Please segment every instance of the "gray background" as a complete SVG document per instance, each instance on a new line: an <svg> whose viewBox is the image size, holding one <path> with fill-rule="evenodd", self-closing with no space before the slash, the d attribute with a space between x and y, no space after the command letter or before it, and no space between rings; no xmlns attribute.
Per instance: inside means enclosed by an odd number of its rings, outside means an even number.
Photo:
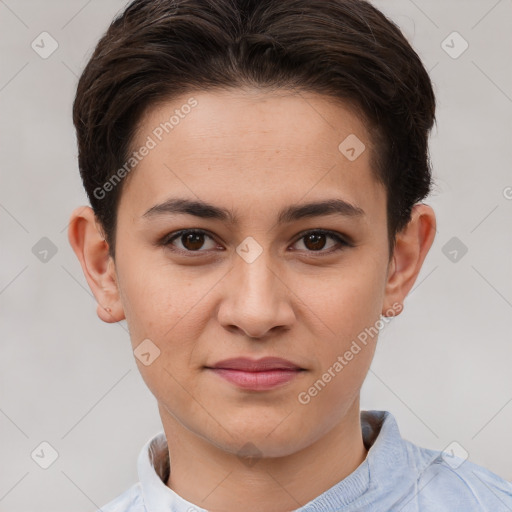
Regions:
<svg viewBox="0 0 512 512"><path fill-rule="evenodd" d="M67 240L67 221L74 206L87 203L77 171L75 134L70 115L78 76L97 42L115 14L126 4L120 0L58 1L0 0L1 39L0 68L0 132L1 158L0 219L2 242L0 277L1 350L0 357L0 511L94 511L137 481L136 458L143 444L161 428L155 400L139 376L124 323L108 325L96 318L95 302ZM362 408L390 410L396 417L404 437L418 444L442 451L455 440L469 455L469 459L512 481L512 389L510 320L512 311L512 177L511 166L512 98L510 40L512 0L381 0L373 2L400 26L430 71L438 100L438 122L430 141L436 188L429 201L438 215L438 235L416 284L405 304L405 312L383 330L375 359L362 392ZM47 469L42 469L30 456L46 440L58 453L58 459ZM30 45L45 30L58 42L58 49L44 60ZM457 59L447 54L441 43L456 30L470 45ZM42 237L50 239L57 252L42 261ZM452 53L462 48L460 39L447 39Z"/></svg>

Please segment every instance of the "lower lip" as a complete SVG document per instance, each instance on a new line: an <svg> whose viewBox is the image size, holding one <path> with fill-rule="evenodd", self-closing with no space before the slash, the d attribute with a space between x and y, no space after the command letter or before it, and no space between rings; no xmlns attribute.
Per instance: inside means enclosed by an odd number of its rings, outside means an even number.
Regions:
<svg viewBox="0 0 512 512"><path fill-rule="evenodd" d="M277 387L293 380L302 371L298 370L288 370L280 369L255 372L217 368L211 368L212 371L226 380L244 389L257 390L268 390Z"/></svg>

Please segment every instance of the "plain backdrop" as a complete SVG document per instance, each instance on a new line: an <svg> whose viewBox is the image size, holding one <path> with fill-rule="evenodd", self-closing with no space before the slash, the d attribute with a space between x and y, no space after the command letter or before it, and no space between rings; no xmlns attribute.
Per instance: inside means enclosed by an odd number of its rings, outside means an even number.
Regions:
<svg viewBox="0 0 512 512"><path fill-rule="evenodd" d="M121 0L0 0L0 134L1 160L0 214L1 236L0 297L1 336L0 351L0 512L89 512L108 502L137 481L136 460L143 443L162 429L155 401L138 374L125 323L108 325L96 318L96 305L67 239L67 223L73 207L88 203L78 174L76 141L71 115L77 80L101 34L126 3ZM382 331L373 365L362 390L362 409L390 410L396 417L403 436L414 443L441 451L453 442L468 453L469 459L512 481L512 344L510 322L512 311L512 81L510 43L512 0L380 0L373 3L400 26L432 76L438 103L437 122L431 137L431 154L436 187L427 203L433 206L438 216L438 234L414 288L405 304L405 311ZM44 37L46 52L54 42L41 32L47 32L59 47L45 59L31 45ZM41 468L36 453L50 457L54 449L58 457L48 469Z"/></svg>

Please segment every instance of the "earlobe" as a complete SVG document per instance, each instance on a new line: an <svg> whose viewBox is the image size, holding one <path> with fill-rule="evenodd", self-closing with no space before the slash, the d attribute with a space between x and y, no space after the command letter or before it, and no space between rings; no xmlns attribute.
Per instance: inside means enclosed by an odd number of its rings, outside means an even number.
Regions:
<svg viewBox="0 0 512 512"><path fill-rule="evenodd" d="M104 238L99 224L91 207L78 207L72 212L68 229L68 239L81 265L85 277L93 294L98 302L97 313L100 319L108 323L117 322L125 318L121 302L115 274L115 265L109 254L108 245Z"/></svg>
<svg viewBox="0 0 512 512"><path fill-rule="evenodd" d="M397 233L395 247L389 269L385 291L385 297L382 314L394 309L393 305L402 304L415 283L427 254L431 247L435 237L436 229L436 219L434 211L430 206L423 204L418 204L413 207L410 221L402 231ZM401 312L401 307L396 314Z"/></svg>

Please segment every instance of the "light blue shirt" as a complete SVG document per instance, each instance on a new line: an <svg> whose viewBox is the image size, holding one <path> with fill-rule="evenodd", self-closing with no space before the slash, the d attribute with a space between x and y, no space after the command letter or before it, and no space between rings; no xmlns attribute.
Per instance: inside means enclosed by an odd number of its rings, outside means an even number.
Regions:
<svg viewBox="0 0 512 512"><path fill-rule="evenodd" d="M294 512L505 512L512 512L512 483L506 481L495 474L462 458L457 457L452 450L441 452L419 447L403 439L393 416L386 411L362 411L361 416L364 443L370 449L364 462L350 475ZM164 431L147 441L138 458L138 473L140 481L102 508L101 512L207 512L207 510L185 500L166 485L169 469L168 449Z"/></svg>

